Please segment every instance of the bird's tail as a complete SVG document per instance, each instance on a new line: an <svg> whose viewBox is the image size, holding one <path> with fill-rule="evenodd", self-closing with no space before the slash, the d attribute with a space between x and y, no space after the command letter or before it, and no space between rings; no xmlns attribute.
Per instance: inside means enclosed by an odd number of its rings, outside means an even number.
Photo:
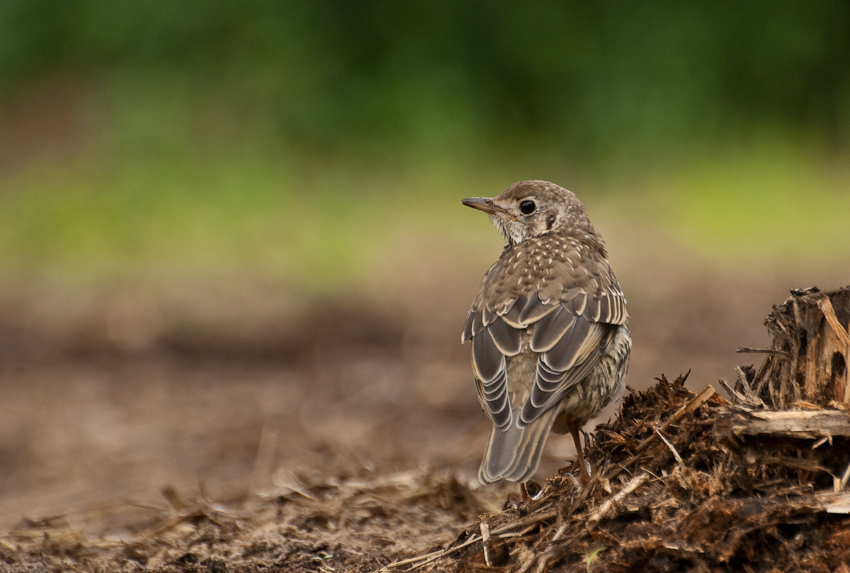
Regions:
<svg viewBox="0 0 850 573"><path fill-rule="evenodd" d="M551 408L530 424L521 428L515 423L520 411L514 412L512 422L506 430L500 430L494 426L491 430L490 437L479 472L479 479L483 484L492 483L502 479L518 482L526 481L536 470L545 444L551 430L553 421L558 412L558 408Z"/></svg>

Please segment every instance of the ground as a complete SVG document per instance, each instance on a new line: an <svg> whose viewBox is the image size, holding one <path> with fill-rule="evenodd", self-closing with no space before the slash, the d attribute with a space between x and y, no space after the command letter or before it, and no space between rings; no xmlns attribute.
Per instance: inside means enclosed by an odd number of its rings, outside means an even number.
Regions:
<svg viewBox="0 0 850 573"><path fill-rule="evenodd" d="M441 306L382 306L373 299L326 302L291 295L254 286L237 296L199 288L194 294L150 296L137 287L113 287L95 294L81 287L76 294L44 281L8 289L2 304L0 339L0 568L22 572L36 565L56 570L250 570L261 565L272 570L370 570L457 538L482 514L499 511L515 485L481 488L474 480L488 428L472 387L467 348L460 344L460 329L474 288L442 298ZM697 279L667 288L662 296L630 298L634 347L628 385L641 390L662 373L672 377L691 368L691 389L734 376L733 366L748 361L733 352L737 346L766 346L763 317L788 291L780 282ZM554 437L536 478L541 482L573 459L570 440ZM585 428L588 432L613 414L613 405Z"/></svg>

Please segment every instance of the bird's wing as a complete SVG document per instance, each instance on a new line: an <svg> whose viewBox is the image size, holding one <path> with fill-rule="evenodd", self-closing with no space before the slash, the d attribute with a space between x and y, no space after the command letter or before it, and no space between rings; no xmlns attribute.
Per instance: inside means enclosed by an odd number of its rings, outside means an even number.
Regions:
<svg viewBox="0 0 850 573"><path fill-rule="evenodd" d="M575 287L565 289L558 301L546 306L554 306L555 310L545 315L534 324L530 345L531 350L539 354L535 380L528 397L522 406L518 422L521 427L539 418L542 413L560 401L569 389L589 375L607 349L618 327L627 321L624 297L615 279L608 287L599 285L593 292Z"/></svg>
<svg viewBox="0 0 850 573"><path fill-rule="evenodd" d="M469 313L462 337L463 341L472 340L472 361L480 401L497 428L504 429L511 423L512 411L508 389L506 358L520 353L523 332L533 325L530 348L539 355L534 384L522 406L518 424L527 425L562 398L569 388L587 376L598 362L617 326L626 322L625 300L616 279L610 287L599 287L593 292L575 287L564 290L557 300L543 300L537 293L519 297L510 304L498 309L474 308Z"/></svg>
<svg viewBox="0 0 850 573"><path fill-rule="evenodd" d="M515 328L506 322L503 317L487 312L485 324L484 311L474 312L470 311L464 334L464 340L472 339L472 364L480 401L496 427L503 430L510 425L512 412L507 385L506 357L516 355L520 349L521 330Z"/></svg>

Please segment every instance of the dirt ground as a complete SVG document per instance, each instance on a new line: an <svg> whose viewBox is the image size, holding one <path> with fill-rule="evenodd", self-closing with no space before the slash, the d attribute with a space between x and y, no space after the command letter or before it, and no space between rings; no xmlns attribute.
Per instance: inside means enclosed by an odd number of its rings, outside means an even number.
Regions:
<svg viewBox="0 0 850 573"><path fill-rule="evenodd" d="M208 288L143 289L136 284L77 290L47 281L14 283L0 303L0 567L21 572L37 563L51 570L96 570L104 563L114 570L249 570L263 562L267 570L371 570L409 553L454 540L479 514L500 509L511 486L480 488L474 481L488 428L472 387L467 348L459 344L460 328L477 282L475 278L466 293L455 292L415 308L360 300L309 303L267 285L239 285L223 292ZM646 389L656 376L693 370L688 384L693 388L734 376L733 367L749 360L734 353L737 346L766 346L763 317L795 284L695 277L653 296L630 295L634 349L627 384ZM541 482L573 456L570 439L552 438L537 476ZM238 557L215 550L217 536L236 531L251 538ZM410 502L387 508L379 503L388 496ZM585 430L610 417L612 406Z"/></svg>

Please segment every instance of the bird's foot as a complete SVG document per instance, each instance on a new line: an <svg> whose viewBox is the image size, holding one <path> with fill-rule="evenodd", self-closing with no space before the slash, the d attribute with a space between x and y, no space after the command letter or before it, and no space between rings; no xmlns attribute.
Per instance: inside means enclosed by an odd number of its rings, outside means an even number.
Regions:
<svg viewBox="0 0 850 573"><path fill-rule="evenodd" d="M509 493L506 501L503 510L515 509L522 515L526 514L530 503L539 497L542 492L542 487L536 482L530 479L524 483L519 483L519 495L513 492Z"/></svg>
<svg viewBox="0 0 850 573"><path fill-rule="evenodd" d="M528 502L523 500L521 496L522 490L521 490L520 494L513 492L508 493L507 498L503 507L503 511L515 510L520 517L527 513Z"/></svg>

